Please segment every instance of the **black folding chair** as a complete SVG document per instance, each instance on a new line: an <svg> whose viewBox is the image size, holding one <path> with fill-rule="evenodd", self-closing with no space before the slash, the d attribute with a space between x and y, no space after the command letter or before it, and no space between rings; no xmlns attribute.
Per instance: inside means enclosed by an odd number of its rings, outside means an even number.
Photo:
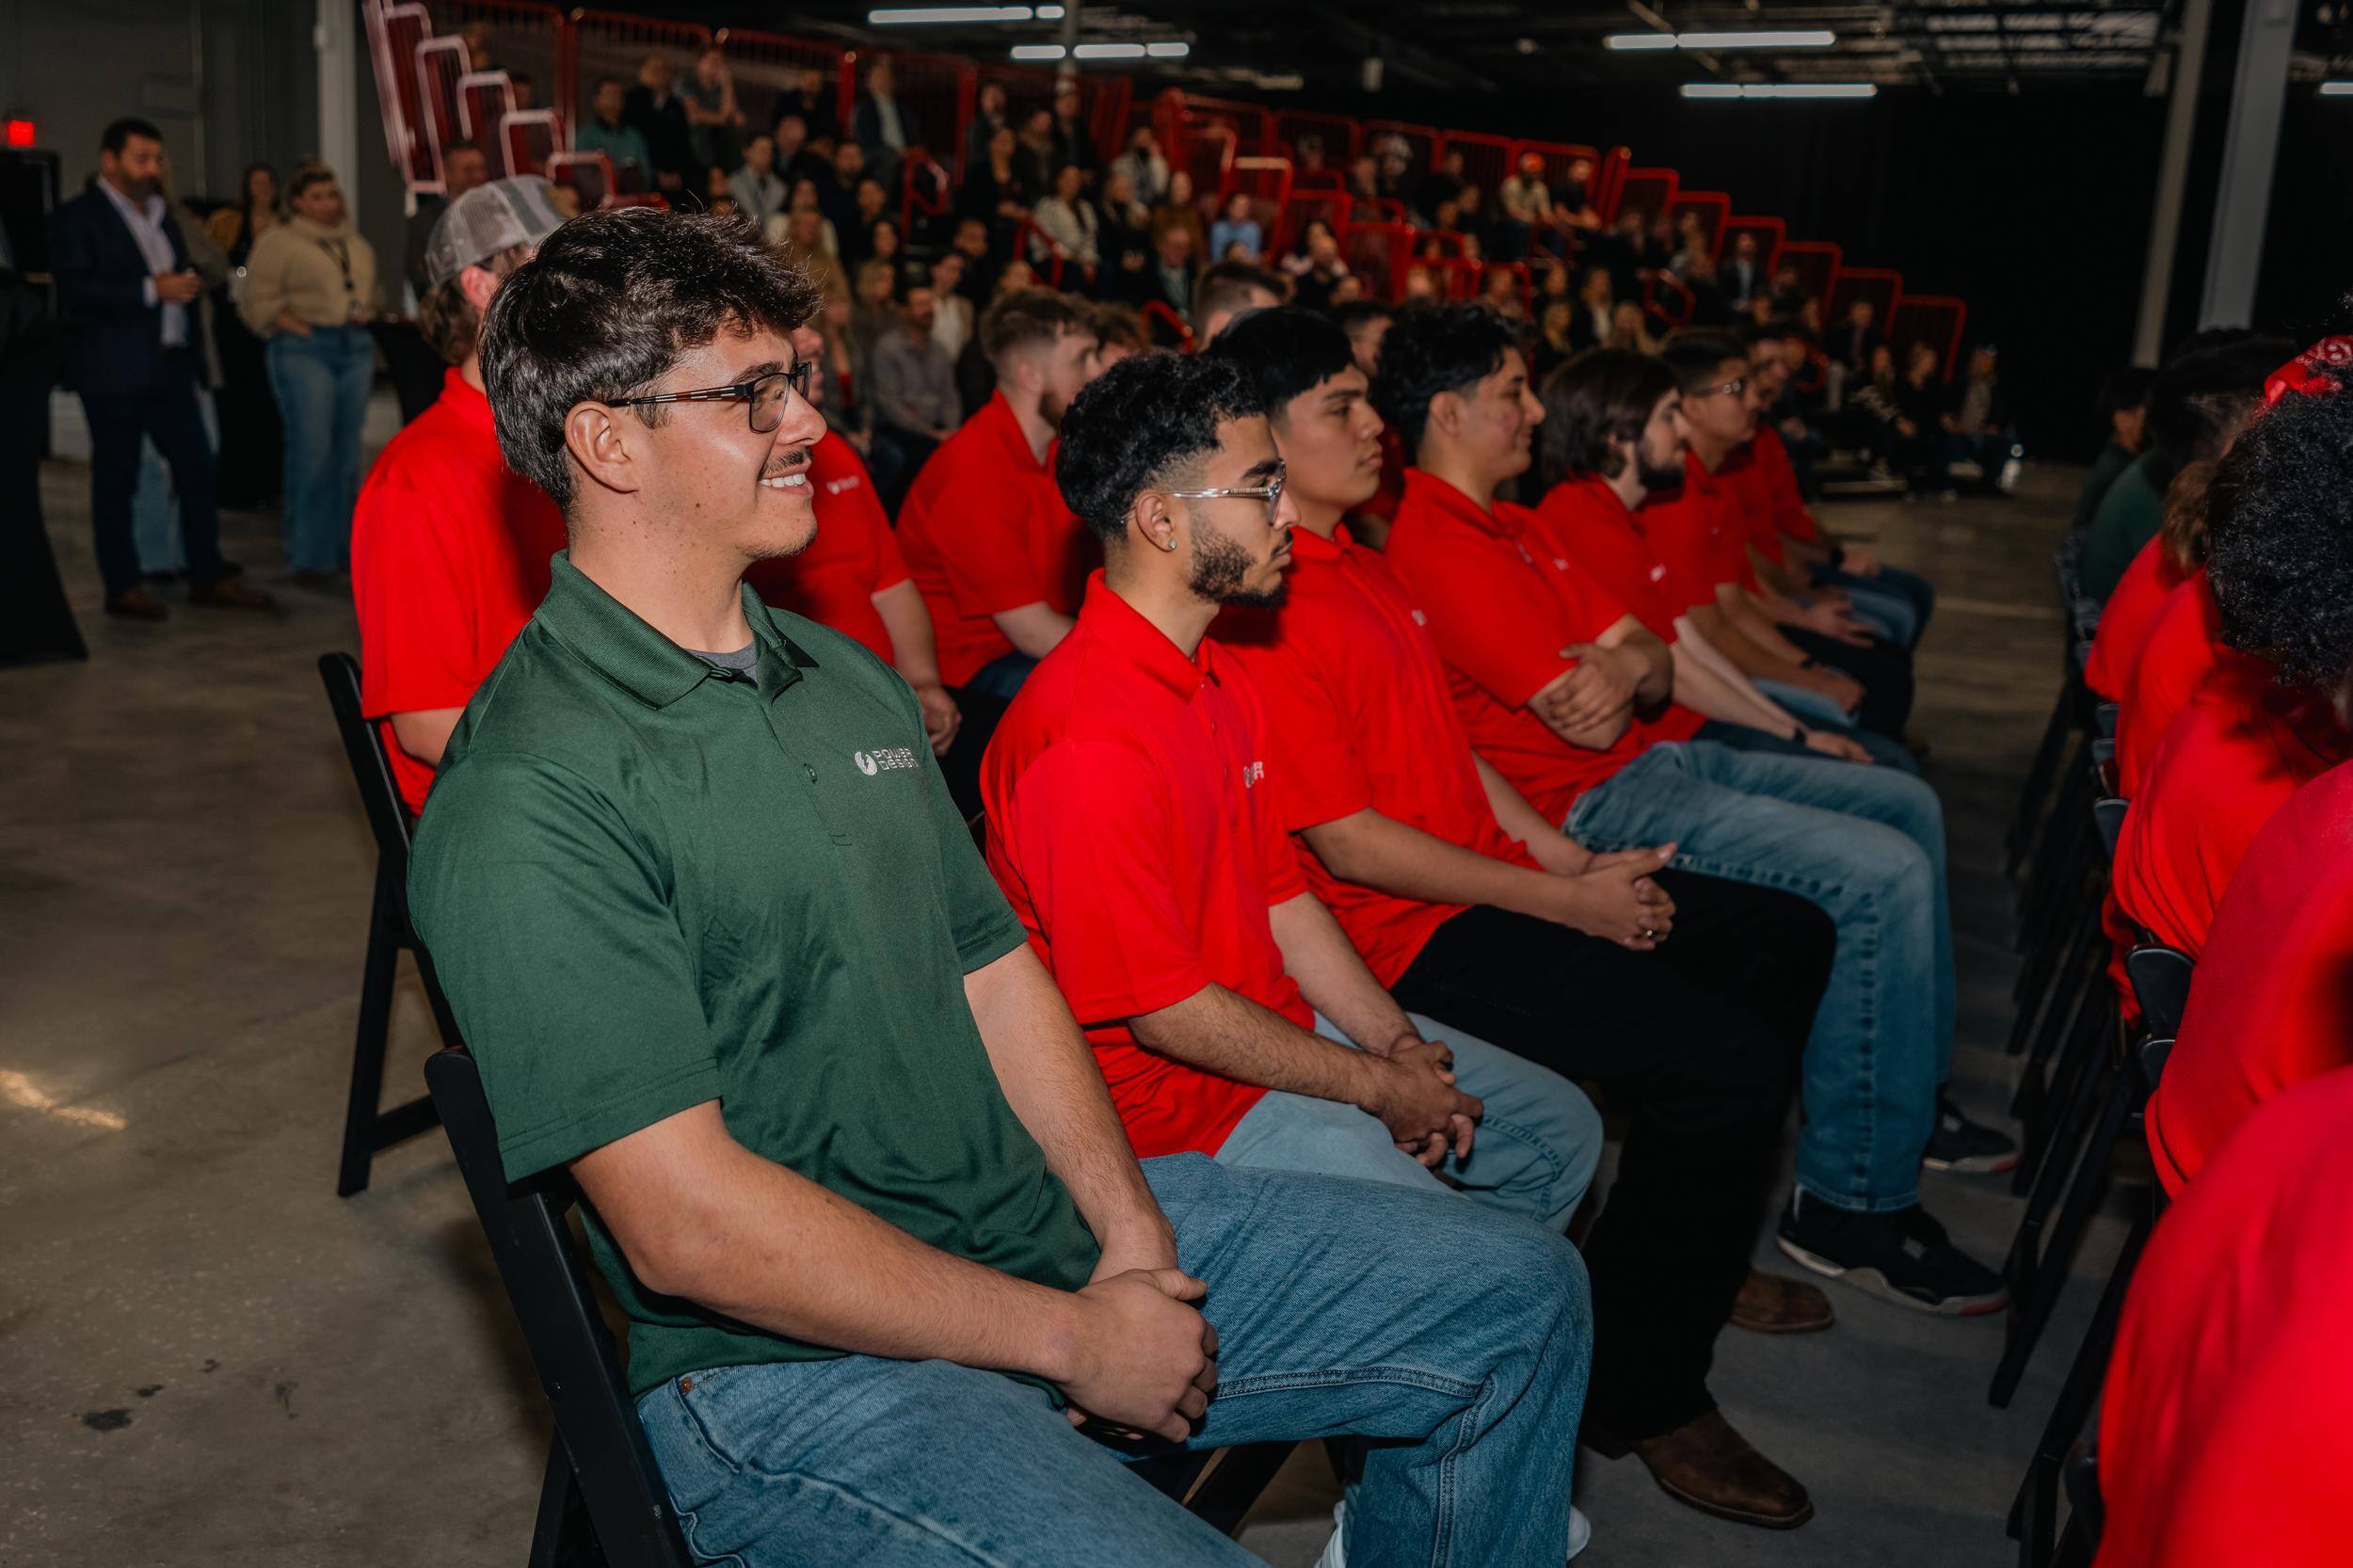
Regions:
<svg viewBox="0 0 2353 1568"><path fill-rule="evenodd" d="M613 1341L596 1306L588 1267L574 1243L565 1215L578 1194L567 1175L550 1171L517 1184L506 1181L494 1124L474 1060L460 1047L439 1051L427 1064L426 1080L552 1411L556 1430L541 1494L529 1568L601 1564L614 1568L684 1568L691 1561L634 1407ZM1223 1532L1231 1535L1292 1450L1289 1443L1270 1443L1203 1452L1176 1452L1133 1464L1138 1475Z"/></svg>
<svg viewBox="0 0 2353 1568"><path fill-rule="evenodd" d="M412 824L400 797L378 728L361 716L360 666L347 653L322 654L318 666L378 852L337 1187L337 1195L348 1197L367 1188L374 1153L430 1128L437 1120L434 1100L424 1096L380 1112L393 988L401 952L412 952L443 1044L455 1045L460 1038L451 1010L411 925L405 895Z"/></svg>

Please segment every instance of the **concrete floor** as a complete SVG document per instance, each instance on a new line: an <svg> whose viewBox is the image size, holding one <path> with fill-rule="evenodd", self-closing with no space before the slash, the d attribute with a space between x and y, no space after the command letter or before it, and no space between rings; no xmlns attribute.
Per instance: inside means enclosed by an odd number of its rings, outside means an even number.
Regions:
<svg viewBox="0 0 2353 1568"><path fill-rule="evenodd" d="M274 616L181 611L160 627L103 618L87 535L87 470L60 461L43 474L50 525L93 657L0 675L0 1565L358 1563L392 1568L522 1562L547 1438L545 1410L444 1143L427 1135L379 1157L370 1192L346 1203L331 1192L373 853L312 666L318 651L357 647L348 603L284 588ZM1834 1332L1789 1340L1724 1334L1714 1385L1735 1422L1813 1487L1818 1517L1785 1536L1710 1521L1666 1499L1635 1463L1580 1456L1579 1499L1597 1528L1588 1564L1991 1564L2011 1552L2001 1519L2094 1292L2076 1289L2010 1412L1984 1404L2001 1322L1933 1320L1839 1290ZM2045 566L2076 475L2044 469L2016 502L1834 505L1829 519L1938 581L1944 603L1919 661L1921 732L1949 814L1962 984L1958 1092L1981 1113L1998 1112L2009 1084L2009 895L1999 875L1999 835L2052 695L2056 638ZM1252 1518L1244 1542L1280 1568L1311 1563L1326 1534L1331 1490L1320 1451L1305 1450ZM2017 1210L1999 1180L1928 1177L1929 1203L1980 1257L1998 1255ZM400 1000L392 1083L403 1097L417 1086L431 1031L412 984ZM279 586L272 519L230 518L230 552ZM2104 1219L2082 1266L2104 1271L2121 1226Z"/></svg>

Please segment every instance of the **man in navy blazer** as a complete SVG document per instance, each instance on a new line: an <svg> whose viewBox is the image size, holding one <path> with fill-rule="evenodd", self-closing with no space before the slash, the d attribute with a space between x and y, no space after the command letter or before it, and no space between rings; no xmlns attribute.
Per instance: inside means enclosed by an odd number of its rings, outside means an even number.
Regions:
<svg viewBox="0 0 2353 1568"><path fill-rule="evenodd" d="M201 360L196 303L202 287L160 188L165 158L159 131L144 120L125 118L109 123L102 136L99 177L82 195L59 207L52 263L64 307L78 328L67 369L84 405L92 442L91 512L107 614L140 620L165 619L166 606L143 583L133 530L133 507L142 440L152 440L170 471L179 501L191 602L229 608L266 608L271 596L243 583L219 552L214 457L196 398Z"/></svg>

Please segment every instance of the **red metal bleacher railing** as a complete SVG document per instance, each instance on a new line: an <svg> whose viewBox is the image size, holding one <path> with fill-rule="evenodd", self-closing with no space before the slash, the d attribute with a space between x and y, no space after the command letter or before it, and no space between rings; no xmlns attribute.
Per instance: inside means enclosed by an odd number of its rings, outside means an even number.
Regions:
<svg viewBox="0 0 2353 1568"><path fill-rule="evenodd" d="M1150 120L1172 168L1188 167L1188 143L1195 136L1221 127L1231 136L1235 154L1260 152L1273 136L1274 113L1259 104L1193 95L1171 88L1152 100ZM1205 184L1196 173L1196 188L1215 189L1215 181Z"/></svg>
<svg viewBox="0 0 2353 1568"><path fill-rule="evenodd" d="M1364 277L1369 296L1395 301L1403 298L1405 275L1412 264L1415 232L1400 218L1369 221L1349 221L1342 226L1338 235L1344 260L1350 270Z"/></svg>
<svg viewBox="0 0 2353 1568"><path fill-rule="evenodd" d="M1321 221L1338 240L1353 208L1353 198L1344 190L1322 185L1302 190L1295 184L1269 237L1269 253L1274 255L1286 254L1296 246L1311 222Z"/></svg>
<svg viewBox="0 0 2353 1568"><path fill-rule="evenodd" d="M1628 211L1640 213L1646 224L1670 208L1679 189L1679 176L1676 170L1660 168L1627 168L1618 176L1608 215L1612 222Z"/></svg>
<svg viewBox="0 0 2353 1568"><path fill-rule="evenodd" d="M1295 178L1303 181L1310 170L1302 138L1316 137L1322 147L1323 167L1344 178L1346 166L1357 156L1361 149L1361 131L1353 118L1321 112L1285 109L1274 112L1272 133L1273 144L1262 150L1268 154L1289 156L1294 162Z"/></svg>
<svg viewBox="0 0 2353 1568"><path fill-rule="evenodd" d="M574 97L564 73L563 34L567 21L558 7L536 0L433 0L432 8L437 32L478 39L488 54L487 69L504 70L514 79L519 108L546 108L554 110L567 142L573 125ZM526 79L531 88L527 103L522 88Z"/></svg>
<svg viewBox="0 0 2353 1568"><path fill-rule="evenodd" d="M1478 186L1491 205L1502 182L1513 172L1516 166L1514 143L1504 137L1481 133L1441 131L1434 155L1441 164L1449 154L1459 152L1463 157L1463 178L1467 184Z"/></svg>
<svg viewBox="0 0 2353 1568"><path fill-rule="evenodd" d="M1380 158L1385 149L1393 153L1398 144L1402 143L1406 153L1405 177L1413 181L1435 169L1442 133L1435 127L1407 122L1385 120L1368 120L1363 124L1361 149ZM1385 180L1389 171L1385 161L1382 172Z"/></svg>
<svg viewBox="0 0 2353 1568"><path fill-rule="evenodd" d="M1080 93L1080 120L1099 163L1107 163L1124 149L1124 127L1132 83L1128 77L1083 72L1073 78ZM973 100L977 106L979 87L994 82L1006 89L1008 120L1017 128L1028 114L1053 108L1063 79L1052 70L1018 65L977 68Z"/></svg>
<svg viewBox="0 0 2353 1568"><path fill-rule="evenodd" d="M457 81L456 92L459 135L475 142L488 157L496 157L495 134L504 117L514 109L509 75L503 70L466 72Z"/></svg>
<svg viewBox="0 0 2353 1568"><path fill-rule="evenodd" d="M610 76L634 87L646 56L658 51L671 54L681 81L693 71L693 57L712 41L711 30L696 24L663 21L618 11L577 9L568 12L560 39L561 104L568 123L579 124L587 117L596 81Z"/></svg>
<svg viewBox="0 0 2353 1568"><path fill-rule="evenodd" d="M1758 271L1768 280L1777 264L1780 253L1786 241L1786 224L1780 216L1733 216L1725 218L1719 254L1720 261L1729 258L1738 238L1745 233L1756 241Z"/></svg>
<svg viewBox="0 0 2353 1568"><path fill-rule="evenodd" d="M1156 324L1167 328L1176 344L1180 352L1191 352L1193 345L1193 334L1191 327L1180 313L1162 300L1151 299L1138 307L1138 312L1148 328Z"/></svg>
<svg viewBox="0 0 2353 1568"><path fill-rule="evenodd" d="M1942 359L1944 378L1949 381L1958 374L1967 311L1966 303L1958 297L1903 294L1891 319L1887 339L1899 354L1915 342L1927 342L1937 348Z"/></svg>
<svg viewBox="0 0 2353 1568"><path fill-rule="evenodd" d="M502 168L507 176L543 175L550 160L564 148L563 127L552 108L512 110L501 118L497 130L493 167Z"/></svg>
<svg viewBox="0 0 2353 1568"><path fill-rule="evenodd" d="M1215 197L1224 190L1238 153L1238 136L1233 128L1222 121L1192 125L1183 132L1182 154L1169 158L1172 175L1179 171L1189 174L1195 200Z"/></svg>
<svg viewBox="0 0 2353 1568"><path fill-rule="evenodd" d="M1777 265L1796 269L1801 288L1826 307L1843 265L1843 250L1835 242L1811 241L1787 241L1782 248Z"/></svg>
<svg viewBox="0 0 2353 1568"><path fill-rule="evenodd" d="M1676 275L1664 269L1641 273L1641 303L1646 316L1669 329L1689 324L1696 303L1694 293Z"/></svg>
<svg viewBox="0 0 2353 1568"><path fill-rule="evenodd" d="M415 48L416 71L424 104L424 127L433 150L437 182L440 179L441 151L465 135L463 108L459 86L468 73L468 49L463 40L454 36L442 35L424 39Z"/></svg>
<svg viewBox="0 0 2353 1568"><path fill-rule="evenodd" d="M551 183L572 190L581 212L594 210L611 203L616 190L616 175L609 158L603 152L560 151L550 155L543 173Z"/></svg>
<svg viewBox="0 0 2353 1568"><path fill-rule="evenodd" d="M1869 300L1883 332L1891 327L1903 297L1901 274L1890 269L1871 267L1849 267L1842 264L1831 287L1821 296L1826 328L1844 319L1851 304L1858 299Z"/></svg>
<svg viewBox="0 0 2353 1568"><path fill-rule="evenodd" d="M841 45L753 29L728 28L716 33L715 40L725 51L735 85L738 108L746 116L745 135L772 132L777 104L786 95L799 93L802 75L810 71L818 72L822 91L838 95L845 51Z"/></svg>
<svg viewBox="0 0 2353 1568"><path fill-rule="evenodd" d="M433 36L430 16L421 4L383 5L377 0L363 0L362 18L370 47L389 155L409 190L439 191L441 185L438 149L428 130L429 118L415 54L417 46Z"/></svg>
<svg viewBox="0 0 2353 1568"><path fill-rule="evenodd" d="M1712 261L1720 256L1725 227L1730 216L1732 202L1728 194L1712 191L1686 191L1678 189L1666 209L1671 219L1680 226L1687 213L1696 216L1707 241L1708 254Z"/></svg>
<svg viewBox="0 0 2353 1568"><path fill-rule="evenodd" d="M916 148L901 160L899 218L902 239L912 243L919 233L918 223L941 218L952 211L955 184L946 167L923 148Z"/></svg>

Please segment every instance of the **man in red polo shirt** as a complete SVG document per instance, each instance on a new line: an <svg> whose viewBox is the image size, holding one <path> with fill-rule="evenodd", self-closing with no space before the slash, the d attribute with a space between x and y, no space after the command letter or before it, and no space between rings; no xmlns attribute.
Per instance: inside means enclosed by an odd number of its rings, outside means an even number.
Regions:
<svg viewBox="0 0 2353 1568"><path fill-rule="evenodd" d="M2148 541L2129 565L2102 610L2084 672L2086 683L2098 696L2120 703L2157 619L2172 592L2182 584L2187 573L2179 564L2166 536L2162 533ZM2202 537L2196 548L2202 553Z"/></svg>
<svg viewBox="0 0 2353 1568"><path fill-rule="evenodd" d="M408 810L421 811L447 742L462 711L548 592L551 557L566 544L562 516L540 489L509 471L499 451L475 345L482 313L504 279L563 221L542 179L520 178L495 181L461 195L437 221L424 257L432 286L420 305L421 327L450 364L440 395L384 448L357 498L351 544L352 583L361 647L361 704L365 717L383 723L396 785Z"/></svg>
<svg viewBox="0 0 2353 1568"><path fill-rule="evenodd" d="M1781 1224L1781 1246L1803 1265L1918 1309L1953 1315L1997 1310L2008 1299L1996 1275L1959 1252L1918 1203L1918 1171L1925 1154L1950 1169L1993 1169L2016 1156L2006 1137L1971 1122L1938 1092L1950 1064L1954 978L1944 888L1942 812L1926 786L1891 769L1644 738L1635 706L1655 709L1671 688L1671 658L1662 643L1552 545L1531 512L1494 499L1497 488L1526 470L1543 408L1530 394L1514 328L1489 311L1449 304L1403 313L1386 337L1374 401L1417 457L1387 550L1389 563L1413 588L1448 667L1455 705L1476 750L1549 821L1598 851L1673 843L1686 869L1802 893L1838 923L1838 951L1805 1052L1797 1191Z"/></svg>
<svg viewBox="0 0 2353 1568"><path fill-rule="evenodd" d="M987 403L933 455L920 472L899 515L899 536L910 571L932 615L941 676L948 685L1009 700L1033 667L1070 630L1095 549L1055 488L1051 461L1056 430L1067 407L1094 374L1096 343L1088 306L1045 289L1010 293L992 306L980 326L981 346L997 372L997 389Z"/></svg>
<svg viewBox="0 0 2353 1568"><path fill-rule="evenodd" d="M1280 823L1302 841L1301 870L1378 979L1410 1011L1466 1029L1570 1077L1598 1079L1634 1119L1622 1176L1586 1245L1602 1353L1588 1399L1588 1426L1640 1453L1670 1494L1717 1515L1783 1528L1801 1524L1812 1510L1804 1488L1748 1444L1717 1409L1705 1383L1714 1339L1726 1316L1777 1333L1829 1326L1830 1305L1814 1287L1749 1272L1746 1262L1777 1150L1790 1080L1825 980L1834 936L1822 912L1792 894L1658 868L1656 850L1593 857L1560 834L1473 754L1449 700L1444 667L1407 591L1378 554L1356 545L1340 519L1378 483L1380 422L1340 328L1296 306L1237 320L1208 352L1243 367L1264 400L1299 520L1290 536L1295 558L1281 608L1228 606L1212 628L1217 646L1248 672L1266 712L1265 760Z"/></svg>
<svg viewBox="0 0 2353 1568"><path fill-rule="evenodd" d="M1736 341L1714 333L1680 333L1661 354L1677 378L1689 441L1682 489L1653 501L1648 528L1686 609L1697 606L1704 635L1778 697L1785 688L1829 697L1880 733L1900 738L1912 704L1913 681L1909 655L1867 632L1846 605L1826 601L1800 606L1769 589L1758 578L1748 552L1753 530L1730 482L1721 472L1755 434L1755 410L1748 392L1749 357ZM1859 701L1846 703L1846 685L1823 679L1823 666L1861 686Z"/></svg>
<svg viewBox="0 0 2353 1568"><path fill-rule="evenodd" d="M1648 726L1652 738L1674 741L1701 738L1744 749L1883 762L1911 774L1918 770L1909 751L1894 740L1810 714L1812 724L1777 703L1705 639L1673 588L1673 576L1652 541L1649 504L1655 491L1673 495L1682 488L1686 436L1674 377L1660 360L1628 351L1597 349L1579 355L1546 379L1541 469L1550 482L1536 514L1561 550L1670 648L1674 703Z"/></svg>
<svg viewBox="0 0 2353 1568"><path fill-rule="evenodd" d="M2159 1223L2136 1269L2102 1398L2098 1465L2105 1513L2097 1568L2206 1568L2217 1563L2262 1564L2262 1568L2336 1568L2347 1559L2344 1477L2353 1464L2353 1338L2345 1330L2353 1288L2353 1071L2338 1069L2291 1089L2255 1112Z"/></svg>
<svg viewBox="0 0 2353 1568"><path fill-rule="evenodd" d="M956 696L942 684L929 611L909 574L868 470L847 440L830 426L810 451L807 472L818 524L814 539L799 553L756 563L744 579L765 601L851 635L897 670L916 694L930 743L957 805L968 818L979 810L978 766L1001 702L975 693L970 698L976 722L968 726ZM809 376L808 396L824 407L823 334L806 324L790 333L797 362L821 365Z"/></svg>
<svg viewBox="0 0 2353 1568"><path fill-rule="evenodd" d="M1599 1137L1592 1108L1566 1080L1475 1040L1432 1041L1382 989L1304 881L1271 799L1261 711L1252 684L1206 634L1221 604L1278 598L1294 512L1281 498L1281 468L1252 385L1229 363L1144 355L1113 366L1072 409L1058 471L1066 497L1106 545L1073 632L1040 665L1008 710L984 765L988 861L1089 1036L1139 1156L1193 1151L1241 1162L1425 1185L1440 1166L1476 1193L1561 1229L1592 1176ZM1345 1038L1317 1032L1318 1012Z"/></svg>

